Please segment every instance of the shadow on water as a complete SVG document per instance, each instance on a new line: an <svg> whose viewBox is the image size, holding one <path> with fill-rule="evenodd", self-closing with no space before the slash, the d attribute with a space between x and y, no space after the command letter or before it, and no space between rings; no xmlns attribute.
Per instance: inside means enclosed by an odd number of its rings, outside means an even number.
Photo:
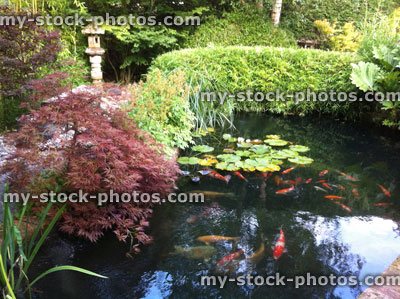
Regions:
<svg viewBox="0 0 400 299"><path fill-rule="evenodd" d="M251 257L264 242L265 251L261 259L253 264L241 263L230 277L246 274L267 276L278 273L290 277L297 275L354 275L360 278L370 274L381 274L400 253L399 224L400 190L397 185L400 177L400 141L371 132L367 128L326 120L312 120L300 118L283 118L260 114L238 115L235 123L237 130L226 129L218 131L200 142L218 147L223 132L246 138L262 138L267 134L279 134L285 139L312 148L307 155L316 161L309 166L298 168L284 176L289 180L314 178L311 184L300 184L295 191L285 195L278 195L274 192L279 188L271 177L267 180L254 174L245 173L248 183L234 176L228 185L221 181L204 176L197 184L184 177L179 182L181 191L202 190L234 193L236 197L218 197L204 204L166 204L156 210L152 219L151 232L155 239L154 244L145 247L141 253L132 259L127 258L128 245L117 242L111 233L95 244L75 239L56 233L46 244L38 257L34 271L40 272L53 265L68 264L77 265L108 276L107 281L71 272L58 272L47 277L36 286L35 298L263 298L355 298L364 290L365 286L304 286L296 290L293 284L272 287L247 285L241 286L228 282L224 288L200 285L200 275L219 275L215 266L221 258L236 250L231 242L214 243L217 252L208 259L191 259L178 254L172 254L175 245L184 247L205 246L195 239L203 235L215 235L239 237L236 247L243 250L245 257ZM319 179L319 172L326 169L330 170L324 179L334 184L346 186L346 190L334 191L347 199L344 203L352 209L351 213L324 197L325 193L315 189L315 180ZM287 251L278 260L274 260L271 247L275 244L280 227L284 229ZM210 209L206 215L191 223L186 222L192 215L201 215L212 202L218 202L218 207ZM356 184L335 173L336 169L352 175L357 179ZM390 190L392 197L387 199L376 184L382 184ZM378 202L391 202L391 207L373 207ZM359 198L352 193L352 188L358 188ZM192 171L198 170L192 167L186 169Z"/></svg>

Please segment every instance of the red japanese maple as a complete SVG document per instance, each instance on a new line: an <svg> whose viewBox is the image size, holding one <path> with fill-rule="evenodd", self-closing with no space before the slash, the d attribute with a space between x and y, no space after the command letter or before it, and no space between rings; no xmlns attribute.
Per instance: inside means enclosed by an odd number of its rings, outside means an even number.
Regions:
<svg viewBox="0 0 400 299"><path fill-rule="evenodd" d="M162 145L157 143L145 132L137 128L132 121L121 111L107 112L100 107L101 92L93 92L70 93L56 98L21 118L19 131L15 133L16 153L8 159L3 171L10 173L10 185L14 190L35 192L36 193L49 191L62 181L62 191L72 192L79 189L90 194L113 191L121 193L137 191L164 195L174 187L178 169L176 162L161 155ZM145 234L144 227L148 225L146 219L152 212L152 203L109 203L104 206L98 206L96 200L89 203L67 203L67 210L62 216L60 226L62 231L84 237L96 241L107 229L112 229L120 240L125 240L129 236L135 237L140 244L150 242L150 237Z"/></svg>

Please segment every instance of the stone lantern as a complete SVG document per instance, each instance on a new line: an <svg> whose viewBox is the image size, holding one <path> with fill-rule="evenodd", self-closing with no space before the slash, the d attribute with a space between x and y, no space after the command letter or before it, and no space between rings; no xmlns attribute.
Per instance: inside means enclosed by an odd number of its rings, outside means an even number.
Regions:
<svg viewBox="0 0 400 299"><path fill-rule="evenodd" d="M105 52L105 50L101 48L100 39L99 35L103 35L105 33L103 29L99 28L93 27L93 25L87 25L82 31L83 34L88 35L88 47L85 52L86 54L90 55L91 71L91 77L93 81L93 84L101 84L103 77L101 67L101 63L102 59L101 57Z"/></svg>

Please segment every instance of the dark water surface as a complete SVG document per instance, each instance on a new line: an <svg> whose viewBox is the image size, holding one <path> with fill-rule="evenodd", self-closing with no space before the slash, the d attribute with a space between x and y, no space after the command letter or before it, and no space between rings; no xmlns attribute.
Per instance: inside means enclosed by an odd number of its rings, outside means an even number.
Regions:
<svg viewBox="0 0 400 299"><path fill-rule="evenodd" d="M262 138L267 134L280 134L282 138L312 148L306 155L314 159L314 163L306 167L298 167L283 177L288 180L314 178L311 184L301 184L292 192L287 195L277 195L274 191L288 187L277 186L272 178L262 184L263 178L247 173L243 173L248 179L247 183L234 175L229 184L209 177L202 177L200 183L192 183L189 178L182 178L179 183L181 190L202 190L235 193L235 198L220 197L204 204L167 204L157 208L152 219L150 233L156 240L133 259L127 258L128 245L119 242L110 234L94 245L62 235L56 235L43 247L34 270L40 272L54 265L70 264L86 268L109 277L106 281L71 272L60 272L50 275L36 285L35 298L299 298L355 298L364 290L365 286L309 286L295 289L293 285L271 287L263 286L238 286L229 282L222 290L217 286L201 286L200 275L216 275L216 264L220 259L233 251L232 243L226 242L214 244L217 251L209 260L190 259L180 255L170 255L175 246L204 246L195 238L204 235L239 236L238 248L243 249L246 257L251 256L260 246L263 235L265 247L264 257L256 264L245 264L238 268L238 273L231 273L232 278L240 274L264 275L279 273L288 277L310 273L314 275L355 275L360 278L368 274L381 274L400 253L400 239L399 218L400 140L381 136L367 128L329 120L315 120L296 118L285 118L259 114L238 115L235 122L237 130L225 129L205 138L201 143L219 146L220 136L225 133L246 138ZM330 172L324 177L329 183L345 185L346 190L334 190L329 193L346 197L343 203L353 209L350 213L323 196L327 194L314 188L319 172L326 169ZM273 259L271 246L275 243L280 226L285 231L287 252L277 260ZM208 215L191 224L185 221L192 216L201 214L212 201L218 202L220 208L212 209ZM336 169L356 177L360 197L353 196L351 182L336 173ZM384 185L392 194L392 198L386 197L376 184ZM373 207L373 203L388 202L394 204L389 207ZM194 171L195 167L181 168Z"/></svg>

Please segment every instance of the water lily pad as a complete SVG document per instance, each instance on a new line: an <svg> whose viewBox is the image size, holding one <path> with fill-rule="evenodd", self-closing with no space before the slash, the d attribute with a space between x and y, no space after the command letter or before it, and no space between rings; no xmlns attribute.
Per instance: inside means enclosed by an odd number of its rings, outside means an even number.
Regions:
<svg viewBox="0 0 400 299"><path fill-rule="evenodd" d="M277 165L273 164L267 164L269 165L261 166L256 167L257 170L261 172L265 172L269 171L270 172L279 171L280 169L281 168Z"/></svg>
<svg viewBox="0 0 400 299"><path fill-rule="evenodd" d="M281 138L280 135L266 135L266 138L269 139L273 139L277 140Z"/></svg>
<svg viewBox="0 0 400 299"><path fill-rule="evenodd" d="M290 148L290 150L297 152L306 152L310 150L309 147L300 145L292 145L288 148Z"/></svg>
<svg viewBox="0 0 400 299"><path fill-rule="evenodd" d="M176 161L181 164L185 164L194 165L199 163L200 159L199 159L195 157L181 157Z"/></svg>
<svg viewBox="0 0 400 299"><path fill-rule="evenodd" d="M204 154L203 157L207 159L216 159L216 156L207 154Z"/></svg>
<svg viewBox="0 0 400 299"><path fill-rule="evenodd" d="M254 152L254 153L258 155L262 155L270 151L271 149L271 147L264 145L255 145L257 146L253 146L250 150Z"/></svg>
<svg viewBox="0 0 400 299"><path fill-rule="evenodd" d="M244 143L239 143L236 145L240 148L249 148L253 146L253 145L252 143L242 142Z"/></svg>
<svg viewBox="0 0 400 299"><path fill-rule="evenodd" d="M228 165L228 163L224 162L219 162L221 163L217 163L215 166L215 168L222 170L226 170L226 169Z"/></svg>
<svg viewBox="0 0 400 299"><path fill-rule="evenodd" d="M225 140L230 140L228 139L232 138L231 134L223 134L222 138Z"/></svg>
<svg viewBox="0 0 400 299"><path fill-rule="evenodd" d="M250 151L245 151L237 150L239 151L235 151L235 153L237 156L244 157L248 157L252 154L251 153Z"/></svg>
<svg viewBox="0 0 400 299"><path fill-rule="evenodd" d="M210 166L219 162L215 159L201 159L198 163L199 165L206 166Z"/></svg>
<svg viewBox="0 0 400 299"><path fill-rule="evenodd" d="M234 149L230 148L226 148L222 151L225 153L233 153L236 151Z"/></svg>
<svg viewBox="0 0 400 299"><path fill-rule="evenodd" d="M241 157L236 155L230 154L221 154L223 155L218 155L217 158L226 162L230 162L231 163L237 162L241 160Z"/></svg>
<svg viewBox="0 0 400 299"><path fill-rule="evenodd" d="M264 142L272 146L284 146L288 144L288 142L280 139L268 139L264 140Z"/></svg>
<svg viewBox="0 0 400 299"><path fill-rule="evenodd" d="M310 158L302 156L298 156L296 157L287 159L291 162L297 164L303 164L301 165L311 164L314 160Z"/></svg>
<svg viewBox="0 0 400 299"><path fill-rule="evenodd" d="M271 153L272 156L277 159L282 159L291 158L295 157L299 155L298 152L292 151L293 150L283 149L285 150L281 150Z"/></svg>
<svg viewBox="0 0 400 299"><path fill-rule="evenodd" d="M208 152L212 152L214 149L214 148L207 145L196 145L198 146L194 146L193 145L192 150L204 153Z"/></svg>

